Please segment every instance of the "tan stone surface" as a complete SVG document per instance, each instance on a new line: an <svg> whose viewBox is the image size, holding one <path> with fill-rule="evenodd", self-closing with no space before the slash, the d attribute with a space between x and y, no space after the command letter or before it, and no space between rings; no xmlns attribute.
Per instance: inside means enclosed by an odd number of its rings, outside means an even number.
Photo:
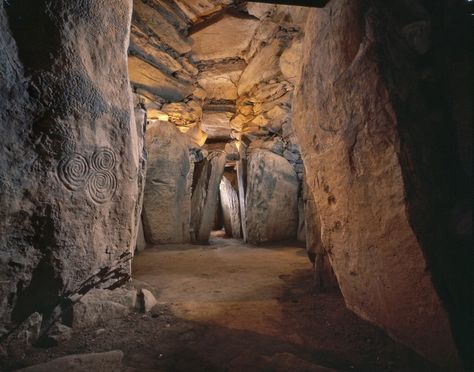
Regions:
<svg viewBox="0 0 474 372"><path fill-rule="evenodd" d="M191 171L187 137L183 134L171 123L157 121L148 126L146 134L146 146L148 154L147 169L142 218L146 241L154 244L161 243L176 243L189 241L190 218L191 212L191 187L188 176Z"/></svg>
<svg viewBox="0 0 474 372"><path fill-rule="evenodd" d="M142 89L170 101L180 101L193 92L193 86L189 84L181 82L173 77L168 75L149 63L141 59L134 56L129 56L128 63L130 80L133 87Z"/></svg>
<svg viewBox="0 0 474 372"><path fill-rule="evenodd" d="M251 152L248 160L246 206L246 223L248 242L255 243L295 238L298 224L298 208L297 204L298 186L298 180L295 172L288 161L284 158L267 150L256 149Z"/></svg>
<svg viewBox="0 0 474 372"><path fill-rule="evenodd" d="M250 16L246 17L242 16L238 16L234 13L225 13L219 20L191 34L190 37L192 41L192 54L194 59L198 61L203 60L221 59L240 56L245 49L247 48L256 28L259 24L258 19Z"/></svg>
<svg viewBox="0 0 474 372"><path fill-rule="evenodd" d="M327 250L347 305L360 316L382 327L391 335L428 358L449 369L459 367L447 315L434 288L421 247L408 219L405 188L399 156L400 140L397 130L396 114L380 72L369 34L364 33L363 8L360 1L337 0L330 3L328 9L312 11L308 20L303 48L303 72L294 105L294 121L307 172L307 179L321 217L322 241Z"/></svg>

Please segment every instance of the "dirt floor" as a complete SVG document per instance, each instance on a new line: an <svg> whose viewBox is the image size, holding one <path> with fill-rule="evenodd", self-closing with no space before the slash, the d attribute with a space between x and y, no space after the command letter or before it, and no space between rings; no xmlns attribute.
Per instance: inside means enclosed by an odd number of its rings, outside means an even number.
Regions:
<svg viewBox="0 0 474 372"><path fill-rule="evenodd" d="M387 337L383 332L358 318L346 309L339 293L317 293L313 287L311 266L304 250L298 244L290 243L261 247L247 246L238 241L214 234L210 246L174 245L149 248L135 257L133 264L134 286L148 288L154 292L159 302L150 314L131 313L126 319L113 320L97 328L76 332L71 340L53 348L32 350L24 360L2 362L5 369L9 370L69 354L105 351L120 349L125 353L125 371L246 371L437 371L434 367L406 348Z"/></svg>

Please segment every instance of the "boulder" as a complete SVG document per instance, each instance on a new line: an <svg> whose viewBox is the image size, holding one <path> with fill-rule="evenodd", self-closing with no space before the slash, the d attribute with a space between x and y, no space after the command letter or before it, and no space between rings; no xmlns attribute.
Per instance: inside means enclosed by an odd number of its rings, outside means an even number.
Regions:
<svg viewBox="0 0 474 372"><path fill-rule="evenodd" d="M72 328L84 328L96 326L106 322L112 319L118 319L126 316L136 307L137 293L135 289L118 288L113 290L99 289L93 289L86 294L77 302L73 306L73 311Z"/></svg>
<svg viewBox="0 0 474 372"><path fill-rule="evenodd" d="M259 23L255 17L249 16L238 12L226 11L210 22L199 25L195 30L191 29L190 37L192 41L192 53L193 59L197 61L222 59L241 56L247 47Z"/></svg>
<svg viewBox="0 0 474 372"><path fill-rule="evenodd" d="M22 372L61 372L65 371L72 372L88 372L92 371L109 372L121 371L122 367L123 352L118 350L100 353L80 354L70 355L54 359L48 362L24 368L17 371Z"/></svg>
<svg viewBox="0 0 474 372"><path fill-rule="evenodd" d="M159 121L151 123L147 129L146 136L146 147L148 152L146 181L145 186L142 218L146 241L152 244L180 243L189 241L189 228L191 200L191 185L190 180L191 166L189 157L188 140L172 123Z"/></svg>
<svg viewBox="0 0 474 372"><path fill-rule="evenodd" d="M140 297L140 307L143 312L149 312L157 303L157 301L154 295L148 290L144 288L142 290L141 288L139 299Z"/></svg>
<svg viewBox="0 0 474 372"><path fill-rule="evenodd" d="M295 172L286 159L267 150L256 149L251 152L248 159L246 204L246 225L248 242L258 243L288 239L296 237L298 222L298 193L299 183Z"/></svg>
<svg viewBox="0 0 474 372"><path fill-rule="evenodd" d="M199 242L208 242L214 222L217 206L219 191L219 187L224 171L226 159L226 155L224 151L214 151L204 160L200 163L197 163L194 176L196 184L193 190L192 199L192 210L191 221L193 240Z"/></svg>
<svg viewBox="0 0 474 372"><path fill-rule="evenodd" d="M222 178L220 185L220 200L222 208L223 222L224 228L227 236L232 237L237 239L241 238L241 228L240 211L239 200L237 192L232 185L228 178L224 175Z"/></svg>

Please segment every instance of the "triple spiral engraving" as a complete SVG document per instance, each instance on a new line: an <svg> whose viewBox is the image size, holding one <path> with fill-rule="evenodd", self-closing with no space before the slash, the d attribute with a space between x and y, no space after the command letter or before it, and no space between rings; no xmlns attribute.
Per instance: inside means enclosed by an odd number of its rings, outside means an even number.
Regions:
<svg viewBox="0 0 474 372"><path fill-rule="evenodd" d="M81 188L85 188L91 200L96 203L101 204L111 199L115 194L117 187L117 180L116 176L113 172L116 164L116 156L113 150L109 148L103 147L97 149L88 159L83 155L75 153L69 155L65 157L59 162L58 169L58 174L59 178L65 187L73 191Z"/></svg>

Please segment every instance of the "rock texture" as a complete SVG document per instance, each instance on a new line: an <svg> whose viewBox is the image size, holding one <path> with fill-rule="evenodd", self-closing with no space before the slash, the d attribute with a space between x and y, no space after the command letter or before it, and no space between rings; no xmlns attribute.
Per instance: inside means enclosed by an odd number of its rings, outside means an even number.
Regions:
<svg viewBox="0 0 474 372"><path fill-rule="evenodd" d="M192 239L198 242L204 242L208 241L214 222L217 207L219 191L219 187L224 171L226 156L224 151L215 151L208 156L202 163L197 166L194 178L195 180L195 186L193 187L191 215Z"/></svg>
<svg viewBox="0 0 474 372"><path fill-rule="evenodd" d="M115 372L122 369L123 352L119 350L100 353L81 354L71 355L58 358L45 363L32 366L18 370L24 372L61 372L65 371L78 372L99 371L104 372Z"/></svg>
<svg viewBox="0 0 474 372"><path fill-rule="evenodd" d="M284 158L269 151L257 149L250 153L248 163L246 205L246 215L247 237L249 242L258 243L287 239L296 237L298 222L298 206L297 198L299 185L296 173L288 162Z"/></svg>
<svg viewBox="0 0 474 372"><path fill-rule="evenodd" d="M143 226L147 242L154 244L176 243L189 241L190 218L191 212L191 186L190 179L192 172L187 138L172 123L157 121L147 127L146 140L146 147L148 152L146 181L143 206Z"/></svg>
<svg viewBox="0 0 474 372"><path fill-rule="evenodd" d="M220 200L222 208L223 219L223 223L225 231L227 236L235 238L241 238L241 226L240 211L239 200L238 195L236 190L229 179L228 179L225 174L221 181L219 188L220 188Z"/></svg>
<svg viewBox="0 0 474 372"><path fill-rule="evenodd" d="M337 0L330 2L325 10L312 10L306 25L302 74L293 108L295 125L302 150L309 184L321 219L322 243L327 250L347 305L360 316L382 327L390 334L447 370L458 370L460 366L447 315L435 290L422 245L412 225L407 207L408 187L404 173L409 172L403 160L403 143L400 131L404 113L392 98L390 88L382 75L392 66L401 62L391 60L385 55L377 55L381 30L377 26L389 24L376 7L367 12L362 1ZM420 16L408 13L410 18Z"/></svg>
<svg viewBox="0 0 474 372"><path fill-rule="evenodd" d="M113 267L121 255L128 255L135 244L139 190L138 176L141 156L133 115L127 68L127 54L132 6L131 1L86 0L79 2L59 2L37 1L33 3L3 2L0 8L0 44L2 48L0 59L0 130L3 150L0 155L0 318L2 322L13 321L20 322L36 311L46 315L56 306L62 295L73 292L90 276L105 267ZM130 271L127 264L123 266L124 275Z"/></svg>
<svg viewBox="0 0 474 372"><path fill-rule="evenodd" d="M221 14L217 18L197 26L195 30L191 30L191 35L193 55L196 60L207 60L222 59L241 56L247 47L259 23L256 18L242 12L227 11Z"/></svg>
<svg viewBox="0 0 474 372"><path fill-rule="evenodd" d="M75 329L97 326L110 320L124 317L136 307L137 293L135 289L118 288L114 290L94 289L90 291L74 304L72 311L72 327Z"/></svg>

